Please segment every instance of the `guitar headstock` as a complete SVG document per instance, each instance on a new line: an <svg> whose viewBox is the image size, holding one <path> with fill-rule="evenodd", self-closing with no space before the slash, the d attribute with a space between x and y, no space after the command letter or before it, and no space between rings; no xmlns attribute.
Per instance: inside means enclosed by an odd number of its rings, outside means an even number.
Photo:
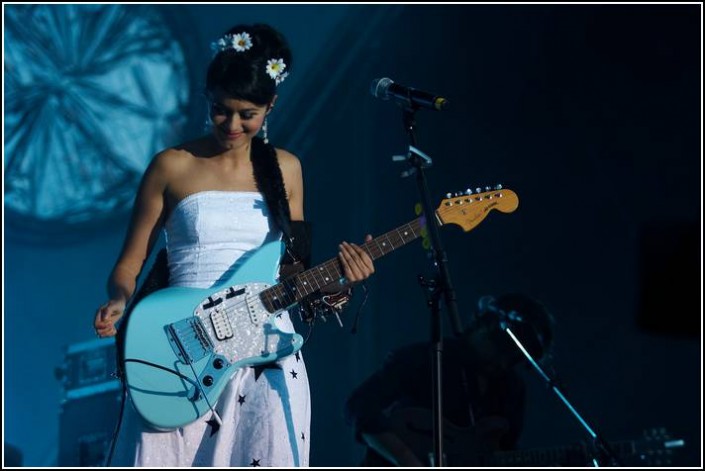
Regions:
<svg viewBox="0 0 705 471"><path fill-rule="evenodd" d="M504 213L510 213L516 210L518 206L518 197L513 191L503 188L500 184L493 187L478 188L474 191L470 189L454 194L449 193L436 210L436 215L442 224L456 224L462 227L465 232L469 231L475 227L494 209Z"/></svg>

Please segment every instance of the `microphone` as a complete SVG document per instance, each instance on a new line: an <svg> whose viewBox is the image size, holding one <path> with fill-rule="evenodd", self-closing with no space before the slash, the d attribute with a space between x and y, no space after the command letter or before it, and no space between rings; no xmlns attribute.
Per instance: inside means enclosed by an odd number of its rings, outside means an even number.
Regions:
<svg viewBox="0 0 705 471"><path fill-rule="evenodd" d="M499 319L508 321L523 322L524 318L521 314L514 310L507 313L496 305L496 299L492 296L487 295L481 297L478 302L478 306L481 313L493 313L498 315Z"/></svg>
<svg viewBox="0 0 705 471"><path fill-rule="evenodd" d="M448 101L444 98L440 96L398 84L388 78L379 78L372 81L370 90L372 95L383 100L387 100L391 99L405 107L420 107L432 109L439 111L443 110L447 105Z"/></svg>

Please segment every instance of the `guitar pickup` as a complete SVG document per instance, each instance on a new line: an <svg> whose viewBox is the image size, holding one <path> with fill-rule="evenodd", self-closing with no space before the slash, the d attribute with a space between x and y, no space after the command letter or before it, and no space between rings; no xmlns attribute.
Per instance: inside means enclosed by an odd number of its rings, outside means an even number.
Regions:
<svg viewBox="0 0 705 471"><path fill-rule="evenodd" d="M214 331L216 338L220 341L228 339L234 336L233 330L229 319L226 313L219 310L214 310L210 315L210 319L213 326Z"/></svg>
<svg viewBox="0 0 705 471"><path fill-rule="evenodd" d="M245 293L246 292L245 288L242 288L236 291L231 286L225 296L226 300L227 299L241 295Z"/></svg>
<svg viewBox="0 0 705 471"><path fill-rule="evenodd" d="M212 299L212 297L208 297L209 302L207 302L202 305L203 309L209 309L218 305L222 303L224 299L220 298Z"/></svg>

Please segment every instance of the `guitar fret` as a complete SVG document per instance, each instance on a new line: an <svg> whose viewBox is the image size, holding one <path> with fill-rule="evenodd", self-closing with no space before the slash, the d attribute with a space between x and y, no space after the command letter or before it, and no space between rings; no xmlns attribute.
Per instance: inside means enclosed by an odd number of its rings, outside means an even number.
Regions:
<svg viewBox="0 0 705 471"><path fill-rule="evenodd" d="M332 282L338 281L341 277L342 279L342 274L339 269L338 261L336 258L325 263L326 269L329 273L330 274L331 269L332 271L331 279L334 281Z"/></svg>
<svg viewBox="0 0 705 471"><path fill-rule="evenodd" d="M310 283L308 278L307 272L304 272L297 277L297 279L299 288L299 292L304 292L303 297L307 296L312 293L314 289Z"/></svg>
<svg viewBox="0 0 705 471"><path fill-rule="evenodd" d="M311 294L314 290L313 286L311 284L310 280L310 276L308 276L306 272L304 272L298 277L299 279L298 281L302 291L305 293L305 296ZM309 289L311 290L309 293Z"/></svg>
<svg viewBox="0 0 705 471"><path fill-rule="evenodd" d="M386 238L387 242L389 242L391 249L386 251L388 252L392 250L394 250L394 245L393 245L389 236L389 234L387 234L385 238ZM385 246L385 244L382 245Z"/></svg>
<svg viewBox="0 0 705 471"><path fill-rule="evenodd" d="M369 252L373 259L379 258L382 254L381 248L380 248L379 244L376 239L375 239L364 245L370 245L370 249ZM373 246L371 245L374 244L375 251L372 250Z"/></svg>
<svg viewBox="0 0 705 471"><path fill-rule="evenodd" d="M290 278L281 283L283 290L283 294L282 298L286 301L287 306L293 304L297 299L298 289L296 286L296 278Z"/></svg>

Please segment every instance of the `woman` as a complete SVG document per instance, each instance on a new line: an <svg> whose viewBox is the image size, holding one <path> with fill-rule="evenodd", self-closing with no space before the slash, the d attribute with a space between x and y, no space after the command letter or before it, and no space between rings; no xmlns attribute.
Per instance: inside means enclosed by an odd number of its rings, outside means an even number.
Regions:
<svg viewBox="0 0 705 471"><path fill-rule="evenodd" d="M258 165L270 155L281 170L281 181L272 185L285 191L286 211L291 221L303 221L303 184L301 166L297 157L282 149L276 149L266 142L266 120L276 101L276 88L291 71L291 53L283 36L268 25L240 25L231 29L213 45L215 55L208 68L206 87L213 133L157 154L146 171L137 196L132 221L122 250L108 283L109 301L98 309L93 324L100 337L116 335L116 325L135 290L136 280L161 229L166 235L170 286L208 288L229 277L236 261L244 254L281 235L271 208L273 203L261 194L275 173L258 171ZM207 416L169 433L149 429L132 408L127 408L111 465L147 466L307 466L309 450L310 398L306 373L301 355L297 353L267 367L240 368L219 397L216 408L223 422L217 430L207 423ZM369 277L374 271L372 260L359 246L344 242L340 245L339 258L347 282L352 284ZM275 320L281 330L294 331L287 312ZM263 128L265 141L256 136Z"/></svg>

